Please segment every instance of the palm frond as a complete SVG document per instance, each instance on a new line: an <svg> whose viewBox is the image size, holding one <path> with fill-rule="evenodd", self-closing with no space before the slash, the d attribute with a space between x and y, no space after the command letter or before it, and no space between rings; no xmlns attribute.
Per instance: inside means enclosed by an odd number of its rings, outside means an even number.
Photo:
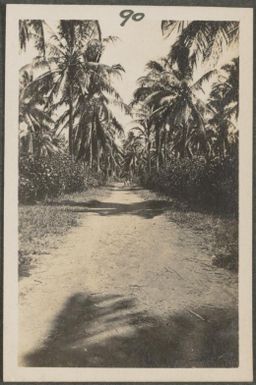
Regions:
<svg viewBox="0 0 256 385"><path fill-rule="evenodd" d="M116 131L120 134L123 134L124 133L124 129L122 124L114 117L113 116L111 122L113 126L114 126Z"/></svg>
<svg viewBox="0 0 256 385"><path fill-rule="evenodd" d="M196 90L199 89L203 91L204 92L203 88L202 88L204 83L207 82L213 78L213 76L217 74L218 72L218 70L217 69L213 69L208 71L197 80L191 87L191 88Z"/></svg>
<svg viewBox="0 0 256 385"><path fill-rule="evenodd" d="M146 68L147 70L151 70L156 71L161 73L165 71L165 70L164 66L160 63L156 61L152 61L154 60L150 61L146 64Z"/></svg>
<svg viewBox="0 0 256 385"><path fill-rule="evenodd" d="M190 21L181 21L163 20L161 23L161 27L162 33L165 38L167 38L172 34L176 32L178 33L182 32L184 28L186 28Z"/></svg>
<svg viewBox="0 0 256 385"><path fill-rule="evenodd" d="M117 36L108 36L102 39L102 40L104 44L113 43L118 42L116 41L120 41L120 38Z"/></svg>

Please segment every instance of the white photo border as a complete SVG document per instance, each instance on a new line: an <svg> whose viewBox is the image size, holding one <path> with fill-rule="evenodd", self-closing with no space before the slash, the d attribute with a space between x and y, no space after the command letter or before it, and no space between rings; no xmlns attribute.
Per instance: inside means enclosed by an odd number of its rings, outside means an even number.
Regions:
<svg viewBox="0 0 256 385"><path fill-rule="evenodd" d="M5 176L4 195L4 323L3 331L4 337L3 363L4 381L77 382L194 382L230 382L253 381L252 334L252 173L253 151L253 8L213 7L143 6L135 5L128 7L144 13L148 19L160 21L164 19L181 20L191 19L204 20L238 20L240 24L240 72L239 157L239 368L160 368L146 368L46 368L18 367L17 360L18 318L18 162L18 63L17 57L19 52L18 43L18 19L96 19L100 20L108 18L110 23L120 23L119 12L128 6L125 5L61 5L46 4L42 5L28 4L8 4L6 8L5 114L5 147L4 172Z"/></svg>

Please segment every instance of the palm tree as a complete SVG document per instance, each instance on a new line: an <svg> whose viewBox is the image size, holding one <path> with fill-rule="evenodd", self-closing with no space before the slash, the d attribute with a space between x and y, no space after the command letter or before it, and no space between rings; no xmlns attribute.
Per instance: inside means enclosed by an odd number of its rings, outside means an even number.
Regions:
<svg viewBox="0 0 256 385"><path fill-rule="evenodd" d="M148 74L139 79L139 88L135 91L133 103L142 102L151 109L150 122L154 125L155 135L155 141L157 157L157 170L159 170L162 148L165 151L162 157L166 164L166 158L168 141L172 142L171 150L178 152L180 156L192 155L190 145L193 141L197 143L197 152L207 154L208 148L204 118L203 113L205 105L197 95L197 91L202 89L204 83L213 75L214 71L207 72L198 81L193 81L192 77L187 75L185 80L183 75L178 70L174 70L167 60L164 59L160 62L151 61L147 64Z"/></svg>
<svg viewBox="0 0 256 385"><path fill-rule="evenodd" d="M130 131L126 139L123 144L123 149L124 153L122 165L122 172L123 176L126 176L129 180L133 180L134 176L138 175L140 171L144 171L145 167L144 147L140 137L141 136L135 135L134 131Z"/></svg>
<svg viewBox="0 0 256 385"><path fill-rule="evenodd" d="M168 59L173 68L176 68L184 79L193 75L195 67L206 62L210 70L206 77L212 76L211 69L215 67L221 57L225 48L232 45L234 46L238 41L239 35L239 23L234 21L168 21L162 21L162 32L167 37L175 33L177 37L169 52ZM213 128L219 132L214 134L216 143L221 142L225 153L227 145L228 128L234 124L230 118L234 114L237 118L238 110L238 83L239 79L238 62L238 58L234 58L232 63L224 65L219 72L213 71L218 74L218 81L213 87L210 97L210 101L207 106L212 111L214 115L209 121L209 130L206 134L207 136L213 134ZM229 78L224 81L220 81L220 72L224 71L229 72Z"/></svg>
<svg viewBox="0 0 256 385"><path fill-rule="evenodd" d="M53 33L49 42L46 47L46 58L37 58L34 62L34 67L45 69L46 68L45 72L31 83L27 92L37 91L47 93L47 106L51 107L52 113L61 106L65 105L69 107L60 118L61 123L68 124L69 140L69 152L72 157L75 151L74 146L74 140L75 136L74 127L75 120L78 116L81 122L77 125L79 133L75 135L81 137L81 131L87 131L85 128L89 115L91 118L91 124L95 125L95 116L92 118L93 105L98 96L104 97L103 92L107 93L114 98L114 102L123 105L120 97L111 84L110 76L118 74L124 70L120 65L112 66L107 66L99 63L100 58L104 48L107 39L102 39L98 21L84 21L68 20L66 21L60 21L57 33ZM85 137L80 141L80 146L85 144Z"/></svg>
<svg viewBox="0 0 256 385"><path fill-rule="evenodd" d="M208 104L212 112L212 116L207 123L212 126L216 133L215 136L215 145L216 149L220 154L221 156L225 157L230 146L230 129L234 136L236 136L237 130L235 123L238 117L239 95L239 58L234 58L231 62L221 67L222 71L217 81L213 86L209 99Z"/></svg>
<svg viewBox="0 0 256 385"><path fill-rule="evenodd" d="M101 153L110 153L110 157L112 159L111 148L115 146L114 144L116 136L119 136L123 134L123 127L114 116L109 106L109 98L101 91L95 92L95 93L85 98L81 98L81 104L78 110L79 115L78 118L78 123L76 127L75 146L76 147L77 161L85 157L89 162L89 167L93 168L93 159L95 158L97 162L97 170L100 171L100 159Z"/></svg>
<svg viewBox="0 0 256 385"><path fill-rule="evenodd" d="M54 143L55 132L54 131L54 122L48 111L45 110L43 94L35 92L30 94L26 92L27 88L33 81L33 77L26 65L20 72L19 104L19 115L20 137L20 149L22 154L25 148L31 159L32 158L45 154L51 153L57 151L57 147Z"/></svg>
<svg viewBox="0 0 256 385"><path fill-rule="evenodd" d="M75 103L73 118L75 123L73 128L74 130L74 145L73 152L78 160L87 158L90 168L92 168L94 155L98 156L102 149L106 145L108 137L117 133L121 134L123 130L122 126L113 115L111 110L110 105L116 104L121 108L128 112L128 108L123 102L120 96L111 84L112 76L120 76L124 69L119 65L108 66L103 64L91 62L86 62L83 65L86 70L88 75L86 80L87 82L86 92L78 94ZM69 122L69 113L67 109L60 118L58 123L62 123L64 129ZM98 160L98 169L100 168Z"/></svg>
<svg viewBox="0 0 256 385"><path fill-rule="evenodd" d="M45 55L45 43L44 30L43 26L44 22L43 20L28 20L22 19L24 20L19 20L19 37L20 49L24 51L26 50L28 42L31 40L33 40L35 47L38 51L40 54Z"/></svg>
<svg viewBox="0 0 256 385"><path fill-rule="evenodd" d="M153 125L151 119L150 120L151 113L150 109L146 105L140 104L139 108L135 114L134 113L136 119L134 119L135 126L131 129L137 132L137 138L141 140L145 149L145 156L147 160L147 169L148 175L151 175L152 158L152 135Z"/></svg>
<svg viewBox="0 0 256 385"><path fill-rule="evenodd" d="M176 39L172 46L168 55L159 61L151 61L146 65L147 73L138 79L138 87L134 93L131 105L136 111L134 125L124 145L124 169L128 174L131 169L133 174L146 170L150 175L152 164L156 171L160 171L160 167L167 167L168 161L173 157L203 157L205 162L211 161L212 157L229 155L236 148L237 138L236 121L238 113L239 65L238 58L234 58L230 63L220 66L225 58L222 53L228 46L237 45L239 30L239 22L201 22L197 21L191 22L163 21L162 26L163 34L168 37L176 31Z"/></svg>
<svg viewBox="0 0 256 385"><path fill-rule="evenodd" d="M164 36L168 37L176 33L177 38L175 42L172 46L169 53L168 58L171 64L175 64L182 75L185 76L189 73L191 74L195 66L200 62L210 60L213 67L216 65L219 58L222 54L223 48L237 42L239 37L239 22L233 21L162 21L161 27Z"/></svg>

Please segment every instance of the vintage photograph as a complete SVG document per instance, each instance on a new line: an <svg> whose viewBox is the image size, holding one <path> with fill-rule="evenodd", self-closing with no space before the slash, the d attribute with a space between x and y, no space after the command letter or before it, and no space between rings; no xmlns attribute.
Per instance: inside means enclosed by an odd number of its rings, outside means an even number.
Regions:
<svg viewBox="0 0 256 385"><path fill-rule="evenodd" d="M206 20L186 13L184 19L166 16L148 18L143 8L123 6L115 10L113 20L96 17L58 17L57 12L46 17L19 17L17 21L16 51L18 109L17 124L12 131L17 143L17 190L18 200L17 267L17 366L23 368L107 368L234 369L240 366L239 278L241 261L239 231L240 137L246 121L244 116L241 127L240 19L222 19Z"/></svg>

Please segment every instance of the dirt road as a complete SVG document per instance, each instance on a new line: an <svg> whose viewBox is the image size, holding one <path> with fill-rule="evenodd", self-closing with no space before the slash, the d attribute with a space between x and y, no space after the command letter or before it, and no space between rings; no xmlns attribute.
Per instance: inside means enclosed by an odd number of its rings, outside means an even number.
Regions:
<svg viewBox="0 0 256 385"><path fill-rule="evenodd" d="M25 366L93 366L142 367L204 367L237 366L237 284L235 275L226 270L213 267L210 256L201 248L195 233L170 221L167 213L172 209L171 202L151 199L144 200L139 190L128 190L119 185L107 187L112 192L102 201L86 201L86 193L77 201L60 202L69 209L81 212L81 224L63 237L61 247L40 259L40 263L34 268L31 275L20 280L19 363Z"/></svg>

